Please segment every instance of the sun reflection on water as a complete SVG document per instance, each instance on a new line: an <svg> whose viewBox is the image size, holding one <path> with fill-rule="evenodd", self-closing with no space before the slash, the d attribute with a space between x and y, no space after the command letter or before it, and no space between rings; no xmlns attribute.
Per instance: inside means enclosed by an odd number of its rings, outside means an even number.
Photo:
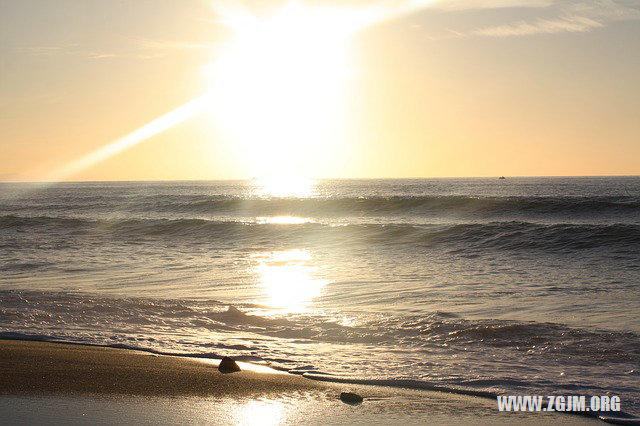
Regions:
<svg viewBox="0 0 640 426"><path fill-rule="evenodd" d="M283 404L277 401L266 401L257 400L253 401L250 401L245 404L240 405L234 420L236 425L275 425L280 424L284 420L283 416L285 410Z"/></svg>
<svg viewBox="0 0 640 426"><path fill-rule="evenodd" d="M290 225L296 225L301 224L312 223L313 221L312 219L308 218L292 216L273 216L271 217L257 217L256 220L258 224L267 224Z"/></svg>
<svg viewBox="0 0 640 426"><path fill-rule="evenodd" d="M313 196L316 188L317 182L311 179L296 177L281 177L277 178L266 178L253 181L254 194L263 197L284 197L307 198Z"/></svg>
<svg viewBox="0 0 640 426"><path fill-rule="evenodd" d="M258 275L258 284L265 295L268 306L290 312L301 312L307 310L310 302L321 294L323 287L330 281L316 277L317 267L312 265L312 256L308 250L294 249L293 250L277 251L262 253L254 256L257 262L254 270Z"/></svg>

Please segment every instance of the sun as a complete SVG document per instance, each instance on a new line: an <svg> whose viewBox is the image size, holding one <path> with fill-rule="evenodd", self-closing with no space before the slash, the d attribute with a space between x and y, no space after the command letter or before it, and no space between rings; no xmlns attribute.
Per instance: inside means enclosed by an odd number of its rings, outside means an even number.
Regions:
<svg viewBox="0 0 640 426"><path fill-rule="evenodd" d="M276 192L280 192L293 181L300 181L293 186L309 186L310 177L324 175L328 166L334 167L339 157L343 163L349 148L345 147L346 99L350 96L354 70L349 42L352 36L371 26L415 11L430 4L433 0L385 0L364 5L332 6L305 5L299 0L291 0L267 18L258 18L247 8L233 1L216 0L212 5L218 20L233 31L233 38L207 69L211 84L210 90L118 138L44 175L40 180L50 183L65 180L202 113L207 110L232 143L239 147L240 157L229 159L248 162L247 172L265 182L276 182Z"/></svg>
<svg viewBox="0 0 640 426"><path fill-rule="evenodd" d="M247 161L252 176L261 179L309 179L323 161L330 161L329 155L335 155L343 128L346 102L352 66L348 40L349 28L338 9L316 8L295 3L289 3L271 15L260 19L250 15L232 21L233 38L210 68L212 86L209 104L223 133L240 150L243 161Z"/></svg>

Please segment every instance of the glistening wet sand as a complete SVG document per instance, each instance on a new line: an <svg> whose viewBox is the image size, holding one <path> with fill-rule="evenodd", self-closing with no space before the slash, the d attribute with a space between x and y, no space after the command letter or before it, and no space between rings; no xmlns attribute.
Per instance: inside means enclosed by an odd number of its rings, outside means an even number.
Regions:
<svg viewBox="0 0 640 426"><path fill-rule="evenodd" d="M6 424L37 423L80 423L103 424L130 423L175 424L302 424L493 424L508 423L540 424L561 422L565 424L582 424L596 421L592 419L545 413L498 413L495 401L480 398L436 392L318 382L286 373L247 371L229 374L220 374L214 361L171 356L161 356L139 351L93 346L39 342L3 340L0 344L0 413ZM339 400L340 391L354 391L366 397L361 405L346 405Z"/></svg>

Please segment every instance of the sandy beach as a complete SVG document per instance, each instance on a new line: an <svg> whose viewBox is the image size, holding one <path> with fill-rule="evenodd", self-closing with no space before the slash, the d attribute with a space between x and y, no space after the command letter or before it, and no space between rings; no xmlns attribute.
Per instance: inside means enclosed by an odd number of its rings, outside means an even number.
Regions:
<svg viewBox="0 0 640 426"><path fill-rule="evenodd" d="M80 395L92 394L107 395L161 396L262 395L295 391L320 390L323 384L288 374L266 374L248 371L231 374L221 374L214 364L195 359L169 356L159 356L141 351L137 351L91 346L8 340L0 342L0 373L2 377L0 384L0 393L16 395L41 395L45 394Z"/></svg>
<svg viewBox="0 0 640 426"><path fill-rule="evenodd" d="M34 424L73 423L112 424L116 423L205 424L425 424L489 424L519 422L538 424L560 421L564 424L581 424L597 421L589 418L537 413L498 413L493 400L446 393L319 382L286 373L247 370L249 364L242 364L244 371L224 375L217 370L217 361L152 354L140 351L93 346L26 341L0 340L0 413L7 424L30 423ZM341 391L354 391L365 397L364 403L350 406L338 400Z"/></svg>

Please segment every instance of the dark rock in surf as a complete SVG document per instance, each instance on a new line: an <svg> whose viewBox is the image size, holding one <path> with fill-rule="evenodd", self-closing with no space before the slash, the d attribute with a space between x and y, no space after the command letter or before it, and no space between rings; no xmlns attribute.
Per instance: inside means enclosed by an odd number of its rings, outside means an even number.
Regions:
<svg viewBox="0 0 640 426"><path fill-rule="evenodd" d="M218 370L223 373L230 373L237 372L241 371L241 369L238 365L232 358L225 356L221 361L219 365Z"/></svg>
<svg viewBox="0 0 640 426"><path fill-rule="evenodd" d="M349 392L341 392L340 397L341 401L348 404L359 404L363 402L363 397L357 394Z"/></svg>

